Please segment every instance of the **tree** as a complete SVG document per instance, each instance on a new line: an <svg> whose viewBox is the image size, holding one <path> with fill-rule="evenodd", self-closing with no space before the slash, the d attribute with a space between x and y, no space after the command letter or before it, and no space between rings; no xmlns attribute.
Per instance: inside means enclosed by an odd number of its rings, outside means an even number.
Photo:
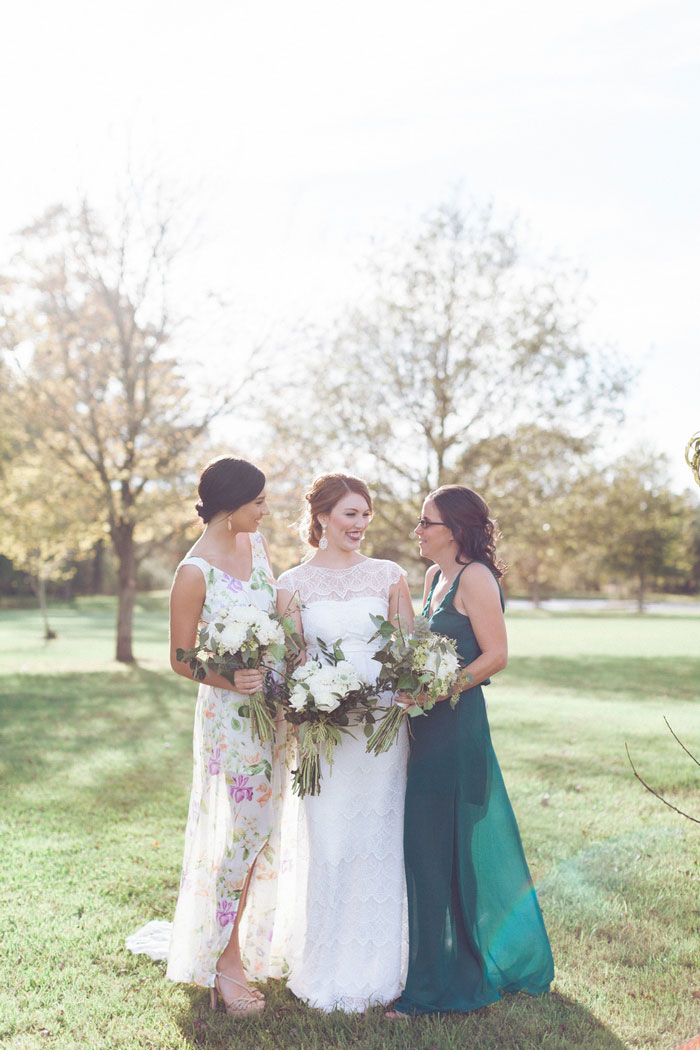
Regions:
<svg viewBox="0 0 700 1050"><path fill-rule="evenodd" d="M92 508L83 500L76 504L71 479L60 462L38 450L26 450L12 461L0 481L0 503L3 523L2 542L3 553L10 558L14 567L28 573L39 604L44 626L44 637L48 640L57 636L50 624L47 603L47 583L71 578L74 572L73 560L91 549L101 528L97 506Z"/></svg>
<svg viewBox="0 0 700 1050"><path fill-rule="evenodd" d="M533 265L518 246L515 228L497 228L490 210L467 212L445 205L426 219L415 237L378 254L370 273L372 295L339 321L331 332L319 334L307 371L301 369L297 394L291 396L287 377L270 423L271 445L281 445L280 436L295 431L310 438L310 453L301 460L302 470L330 469L336 464L369 477L387 510L387 524L405 547L424 494L441 483L471 480L463 474L470 450L478 446L497 454L499 444L527 424L555 432L575 450L583 439L590 445L603 421L616 413L630 377L611 354L603 355L583 342L579 293L570 274ZM300 461L289 457L289 471L299 473Z"/></svg>
<svg viewBox="0 0 700 1050"><path fill-rule="evenodd" d="M444 206L427 219L415 240L388 258L380 258L373 274L377 295L367 307L359 307L326 343L313 386L332 409L327 415L331 429L362 456L369 452L384 469L423 490L453 479L460 456L477 441L507 433L520 424L534 422L548 428L558 422L569 434L587 434L624 391L627 379L625 371L584 346L580 333L580 311L566 275L537 270L521 258L513 229L495 229L490 211L466 214L457 208Z"/></svg>
<svg viewBox="0 0 700 1050"><path fill-rule="evenodd" d="M602 561L611 572L636 580L638 611L644 610L647 591L652 584L682 579L691 567L692 530L694 510L688 497L674 493L669 486L663 457L635 455L623 458L607 472L600 490L598 505L591 505L591 518L597 517L606 538Z"/></svg>
<svg viewBox="0 0 700 1050"><path fill-rule="evenodd" d="M490 510L497 520L504 539L498 550L509 565L509 582L514 579L527 587L534 605L539 606L543 586L561 587L563 577L570 578L571 559L578 561L587 545L588 514L584 497L585 481L591 469L586 455L590 450L590 443L558 429L546 429L533 424L524 424L497 440L487 439L477 443L464 454L459 464L461 476L475 489L487 493Z"/></svg>
<svg viewBox="0 0 700 1050"><path fill-rule="evenodd" d="M17 376L13 410L15 424L60 460L71 479L71 499L97 508L98 524L105 526L118 563L117 661L132 663L132 625L137 565L154 545L168 540L190 518L182 499L193 487L193 469L202 459L201 445L212 417L228 402L224 395L207 409L194 408L192 392L176 356L168 350L176 325L169 308L169 279L179 250L173 213L164 214L133 192L125 201L114 227L99 217L85 201L75 212L61 205L48 210L39 221L22 232L23 247L14 262L10 286L13 314L4 329L4 345L29 350L29 361Z"/></svg>

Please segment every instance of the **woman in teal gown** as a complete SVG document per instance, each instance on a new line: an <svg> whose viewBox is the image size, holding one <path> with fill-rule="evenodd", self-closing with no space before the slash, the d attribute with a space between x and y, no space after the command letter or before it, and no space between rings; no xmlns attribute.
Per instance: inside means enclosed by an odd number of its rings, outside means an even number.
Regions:
<svg viewBox="0 0 700 1050"><path fill-rule="evenodd" d="M417 531L422 555L434 561L426 576L424 613L434 631L452 637L465 665L474 677L475 686L463 692L455 709L448 703L438 703L426 717L413 718L406 798L404 842L409 914L409 967L405 989L388 1016L470 1011L497 1001L503 993L521 991L534 995L547 992L554 973L549 941L521 844L519 832L491 741L482 687L507 661L507 649L502 594L498 580L503 571L495 556L494 527L483 499L463 486L444 486L427 497Z"/></svg>

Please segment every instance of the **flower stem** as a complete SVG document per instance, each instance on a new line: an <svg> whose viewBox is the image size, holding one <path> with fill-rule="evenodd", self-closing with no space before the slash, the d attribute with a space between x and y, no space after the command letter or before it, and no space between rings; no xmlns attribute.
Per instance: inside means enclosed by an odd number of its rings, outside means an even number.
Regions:
<svg viewBox="0 0 700 1050"><path fill-rule="evenodd" d="M395 741L405 716L404 708L398 704L391 707L389 712L381 721L378 727L367 741L366 752L378 755L389 750Z"/></svg>
<svg viewBox="0 0 700 1050"><path fill-rule="evenodd" d="M262 743L274 740L275 732L275 724L261 690L249 696L250 726L252 739L257 739Z"/></svg>

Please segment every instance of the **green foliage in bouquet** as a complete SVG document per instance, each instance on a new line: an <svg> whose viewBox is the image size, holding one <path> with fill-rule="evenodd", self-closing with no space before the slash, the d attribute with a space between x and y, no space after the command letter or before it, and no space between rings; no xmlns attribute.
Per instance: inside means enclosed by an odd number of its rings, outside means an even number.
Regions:
<svg viewBox="0 0 700 1050"><path fill-rule="evenodd" d="M378 700L376 689L365 680L345 658L339 640L329 646L319 639L316 644L326 663L312 660L294 670L291 675L286 675L280 699L286 720L297 727L299 760L298 767L292 771L294 792L301 796L319 794L321 775L320 759L322 753L332 768L335 747L341 742L341 733L353 734L350 727L364 723L371 731L374 720L373 712Z"/></svg>
<svg viewBox="0 0 700 1050"><path fill-rule="evenodd" d="M178 647L176 654L177 660L188 665L195 680L204 681L209 673L218 674L235 686L234 678L236 670L264 668L271 672L291 661L298 658L302 643L291 617L263 613L266 622L279 626L276 640L261 642L257 632L260 616L253 609L249 626L238 624L240 631L236 651L226 651L223 647L225 642L228 616L224 615L199 630L196 647L185 650ZM276 697L274 689L269 689L267 679L263 690L250 695L247 702L239 706L238 715L250 718L251 737L263 743L274 739L275 731ZM244 614L242 608L235 613Z"/></svg>
<svg viewBox="0 0 700 1050"><path fill-rule="evenodd" d="M470 672L460 666L460 658L452 638L431 631L429 621L421 615L416 615L412 633L408 636L400 625L396 625L380 616L370 615L377 630L373 638L382 641L373 658L381 664L376 688L409 694L418 702L406 709L400 705L392 705L377 729L368 735L367 751L379 754L389 749L395 740L405 715L412 717L426 715L441 697L447 696L452 707L456 706L461 692L473 685L474 679Z"/></svg>

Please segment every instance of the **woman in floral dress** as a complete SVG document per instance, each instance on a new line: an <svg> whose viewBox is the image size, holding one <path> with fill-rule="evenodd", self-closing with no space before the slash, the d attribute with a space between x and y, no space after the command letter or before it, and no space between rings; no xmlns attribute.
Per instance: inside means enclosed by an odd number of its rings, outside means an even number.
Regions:
<svg viewBox="0 0 700 1050"><path fill-rule="evenodd" d="M257 977L270 973L270 926L275 906L276 864L274 842L281 793L276 748L252 739L246 708L247 697L262 687L263 673L255 668L236 671L233 683L211 672L199 687L194 726L194 764L181 885L172 929L167 975L173 981L191 982L210 988L214 1008L219 994L228 1012L239 1017L261 1011L265 998L248 984L244 966ZM256 528L267 512L264 473L246 461L226 456L210 462L201 475L197 510L205 525L203 533L178 568L171 592L171 664L175 672L191 680L191 668L177 659L177 650L194 647L199 627L213 620L217 612L232 606L253 605L267 612L275 611L275 591L265 541ZM241 925L246 900L252 915Z"/></svg>

